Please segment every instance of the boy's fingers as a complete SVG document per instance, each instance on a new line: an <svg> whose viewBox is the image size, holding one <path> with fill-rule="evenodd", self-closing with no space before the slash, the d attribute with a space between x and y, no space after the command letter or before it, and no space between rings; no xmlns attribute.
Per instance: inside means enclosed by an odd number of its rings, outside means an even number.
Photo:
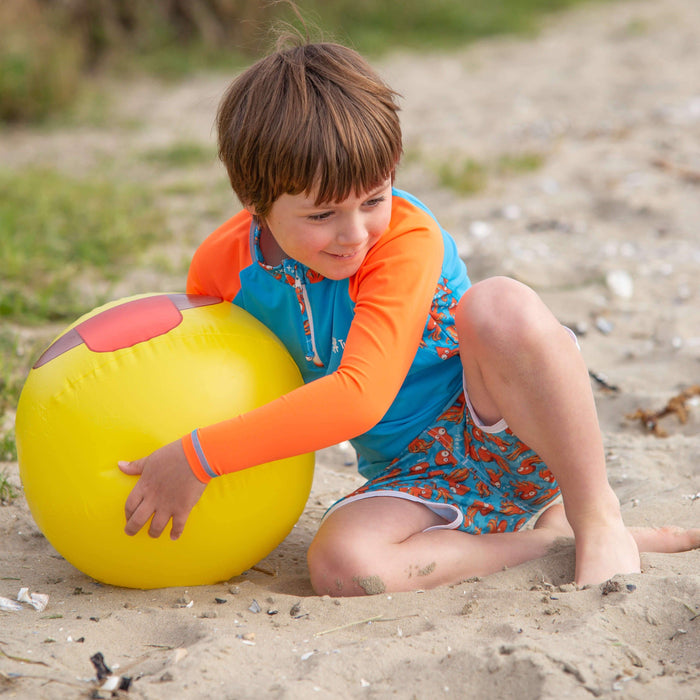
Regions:
<svg viewBox="0 0 700 700"><path fill-rule="evenodd" d="M153 513L152 507L146 506L143 500L127 515L127 520L124 532L128 535L135 535L146 523Z"/></svg>
<svg viewBox="0 0 700 700"><path fill-rule="evenodd" d="M117 463L120 470L126 474L133 475L141 474L143 469L141 460L136 460L131 462L127 461L120 461Z"/></svg>
<svg viewBox="0 0 700 700"><path fill-rule="evenodd" d="M153 538L158 538L162 534L170 519L170 514L164 514L160 511L156 511L153 516L148 532L149 536Z"/></svg>
<svg viewBox="0 0 700 700"><path fill-rule="evenodd" d="M143 501L143 497L139 488L138 484L129 494L125 502L125 514L127 521L131 519Z"/></svg>
<svg viewBox="0 0 700 700"><path fill-rule="evenodd" d="M176 540L182 535L187 519L188 514L182 516L173 516L170 537L171 540Z"/></svg>

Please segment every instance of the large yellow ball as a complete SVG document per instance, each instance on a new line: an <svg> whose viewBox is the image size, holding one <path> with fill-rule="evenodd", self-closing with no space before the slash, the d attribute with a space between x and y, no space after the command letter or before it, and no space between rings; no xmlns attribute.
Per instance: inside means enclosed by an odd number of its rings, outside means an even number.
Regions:
<svg viewBox="0 0 700 700"><path fill-rule="evenodd" d="M132 538L124 534L124 504L137 479L118 470L117 461L137 459L197 428L235 416L272 400L302 384L299 371L282 343L265 327L242 309L219 299L178 294L131 297L99 308L81 318L58 337L32 368L23 389L17 410L16 433L20 473L29 507L38 526L57 551L79 570L104 583L135 588L149 588L211 584L239 574L266 556L285 538L302 512L311 487L313 454L287 459L213 479L192 512L180 539L172 542L166 534L155 540L147 535L147 527ZM264 442L269 436L259 434L250 438Z"/></svg>

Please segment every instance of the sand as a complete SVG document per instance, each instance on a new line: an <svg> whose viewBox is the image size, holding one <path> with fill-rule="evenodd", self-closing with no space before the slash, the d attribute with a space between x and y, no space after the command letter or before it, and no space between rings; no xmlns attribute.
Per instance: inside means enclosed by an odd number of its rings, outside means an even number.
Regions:
<svg viewBox="0 0 700 700"><path fill-rule="evenodd" d="M473 279L505 273L534 286L562 321L578 331L583 356L600 381L592 379L609 461L609 475L629 524L699 525L700 519L700 407L697 396L688 399L686 423L673 413L657 421L668 436L660 437L625 416L639 409L661 411L670 399L700 381L700 8L694 0L644 0L587 7L555 18L536 38L491 40L461 51L429 55L395 54L377 65L402 96L407 157L397 182L424 200L456 237ZM114 674L132 678L126 697L154 700L188 698L565 698L696 698L700 693L700 552L643 555L643 572L577 591L573 585L573 546L566 541L547 557L485 578L434 590L337 600L312 594L304 554L326 506L360 483L347 450L337 447L319 453L312 492L303 516L284 543L254 569L219 585L146 591L115 588L93 581L69 565L39 533L22 496L0 508L0 596L14 598L21 587L49 596L47 609L0 613L0 696L23 698L88 698L100 685L90 658L99 651ZM142 113L142 127L128 131L128 148L189 137L211 144L213 109L227 79L209 75L172 87L136 84L120 88L123 115ZM128 160L123 133L92 130L18 131L0 144L0 160L17 166L37 161L81 168L121 145ZM542 167L521 173L495 167L484 190L468 197L439 186L432 163L469 159L502 165L504 156L532 153L542 156ZM158 292L173 282L156 276L131 280ZM216 223L201 215L197 237L202 238ZM78 137L82 145L74 161L67 158ZM213 164L210 179L223 179L223 171ZM18 485L17 464L8 464L12 480ZM111 697L105 689L91 697Z"/></svg>

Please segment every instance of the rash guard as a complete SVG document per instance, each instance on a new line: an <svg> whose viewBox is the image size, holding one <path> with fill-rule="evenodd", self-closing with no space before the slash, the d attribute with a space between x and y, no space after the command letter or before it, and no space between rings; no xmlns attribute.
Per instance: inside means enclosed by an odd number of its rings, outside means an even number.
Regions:
<svg viewBox="0 0 700 700"><path fill-rule="evenodd" d="M305 384L261 407L213 425L200 427L181 441L193 473L204 483L213 477L330 446L349 439L357 451L359 472L372 479L428 425L462 387L462 371L454 325L454 309L470 282L453 240L424 205L407 193L393 189L391 222L352 277L341 280L327 279L292 258L274 266L266 265L259 249L260 231L255 219L244 209L212 233L196 251L188 274L187 293L222 297L249 312L277 335L294 358Z"/></svg>

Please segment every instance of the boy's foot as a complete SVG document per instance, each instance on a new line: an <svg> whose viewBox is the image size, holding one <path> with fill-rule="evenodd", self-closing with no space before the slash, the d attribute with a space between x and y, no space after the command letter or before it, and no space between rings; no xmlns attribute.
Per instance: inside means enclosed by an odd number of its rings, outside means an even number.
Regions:
<svg viewBox="0 0 700 700"><path fill-rule="evenodd" d="M584 535L575 539L576 553L576 563L575 584L580 585L602 583L616 574L640 573L640 562L638 549L633 537L620 520L619 527L609 527L589 528ZM561 537L574 537L574 533L566 518L563 505L555 504L543 513L534 525L535 529L544 529L552 531Z"/></svg>
<svg viewBox="0 0 700 700"><path fill-rule="evenodd" d="M576 549L576 568L574 582L580 586L601 583L618 574L641 573L639 550L633 536L620 520L619 524L609 526L589 527L584 534L578 536L575 541Z"/></svg>
<svg viewBox="0 0 700 700"><path fill-rule="evenodd" d="M600 583L617 574L636 573L640 570L638 552L676 553L700 548L700 528L687 529L671 526L663 527L631 527L617 531L603 527L597 535L593 531L586 542L577 541L577 554L576 583L580 585ZM556 504L543 513L535 524L535 528L544 528L552 530L562 537L573 537L574 533L565 517L563 505Z"/></svg>

